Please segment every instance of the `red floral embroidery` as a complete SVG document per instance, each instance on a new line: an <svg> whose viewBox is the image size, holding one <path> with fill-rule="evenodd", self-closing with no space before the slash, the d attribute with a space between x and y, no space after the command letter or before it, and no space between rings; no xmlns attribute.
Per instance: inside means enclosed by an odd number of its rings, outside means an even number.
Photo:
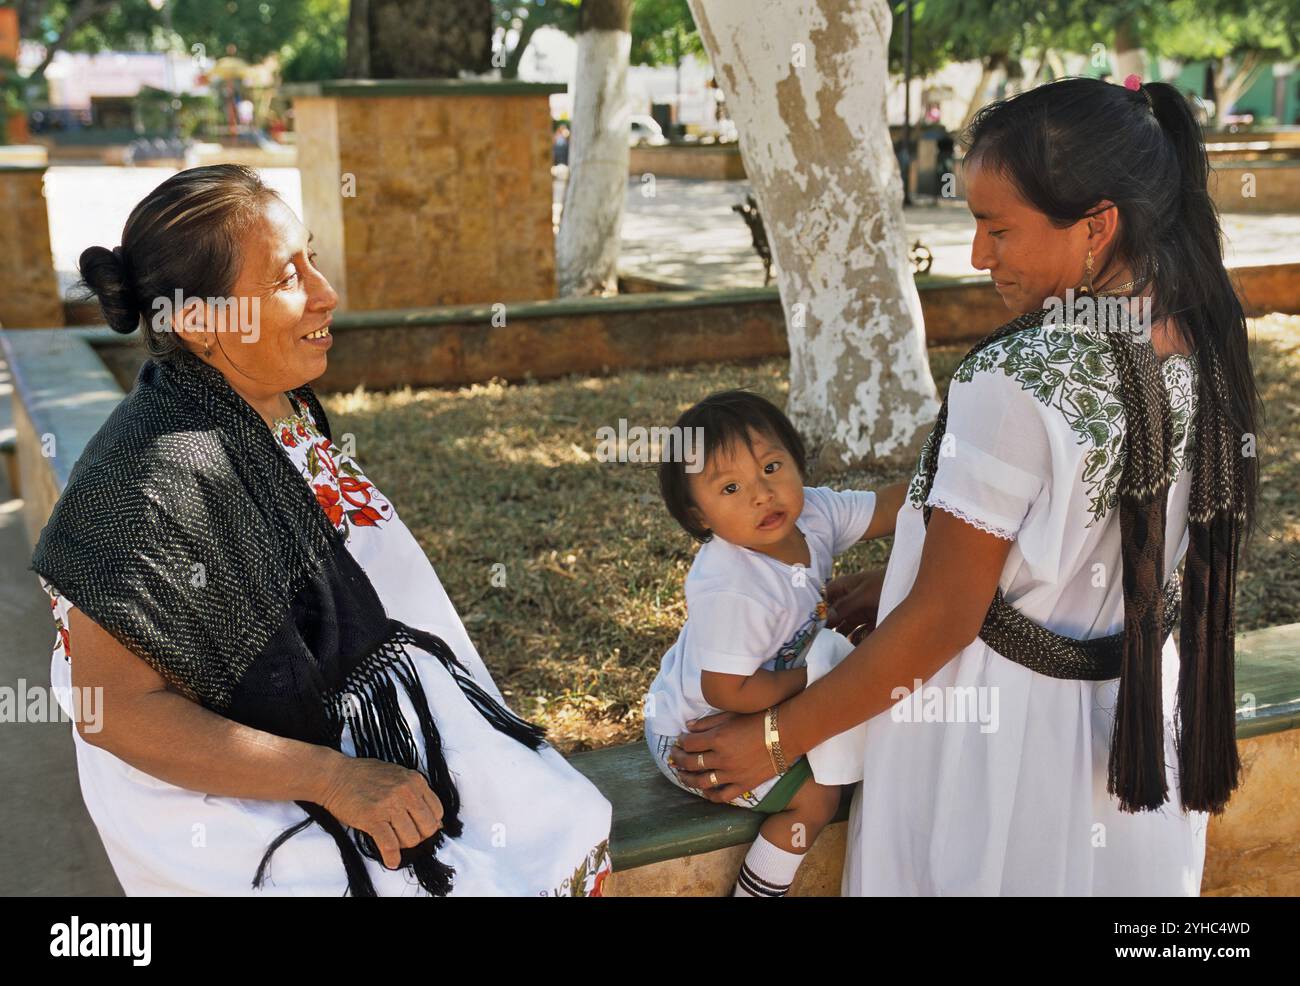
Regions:
<svg viewBox="0 0 1300 986"><path fill-rule="evenodd" d="M49 595L53 619L56 627L57 638L54 653L57 654L61 649L65 659L70 661L70 639L69 632L63 618L58 611L59 602L61 598L56 590L42 579L41 584L46 590Z"/></svg>
<svg viewBox="0 0 1300 986"><path fill-rule="evenodd" d="M341 522L344 510L339 502L339 495L337 490L325 484L315 484L314 488L318 502L326 514L331 523L337 527Z"/></svg>
<svg viewBox="0 0 1300 986"><path fill-rule="evenodd" d="M367 491L373 484L348 476L340 476L339 481L339 490L342 496L352 505L356 507L364 507L370 502L370 495Z"/></svg>
<svg viewBox="0 0 1300 986"><path fill-rule="evenodd" d="M331 446L328 440L323 440L315 445L317 454L321 462L333 477L338 477L338 470L332 454L330 450Z"/></svg>
<svg viewBox="0 0 1300 986"><path fill-rule="evenodd" d="M280 430L279 437L285 448L302 448L303 460L295 460L314 492L318 503L331 523L347 537L352 527L377 527L392 517L392 508L373 484L364 477L357 465L321 434L304 411L297 416L302 420L291 422ZM307 441L302 444L294 437L294 433Z"/></svg>
<svg viewBox="0 0 1300 986"><path fill-rule="evenodd" d="M355 526L377 526L379 521L384 519L380 513L372 506L367 505L355 510L349 511L348 516Z"/></svg>

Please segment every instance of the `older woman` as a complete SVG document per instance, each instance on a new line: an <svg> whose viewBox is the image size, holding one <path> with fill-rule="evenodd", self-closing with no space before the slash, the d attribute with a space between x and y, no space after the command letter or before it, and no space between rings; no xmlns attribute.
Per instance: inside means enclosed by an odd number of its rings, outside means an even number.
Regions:
<svg viewBox="0 0 1300 986"><path fill-rule="evenodd" d="M1168 85L1073 79L1045 85L983 109L973 123L966 162L968 202L976 221L972 265L987 270L1015 319L980 341L958 368L897 520L895 544L882 587L844 585L837 605L849 624L878 597L880 621L844 662L766 715L701 719L674 752L684 782L724 801L769 775L774 751L791 762L829 737L860 727L864 780L852 804L843 890L851 894L1172 895L1199 893L1208 813L1222 810L1238 781L1233 696L1233 590L1240 537L1250 528L1257 478L1253 449L1257 404L1242 308L1227 277L1199 127L1179 92ZM1179 609L1176 568L1187 560ZM1179 646L1167 636L1181 618Z"/></svg>
<svg viewBox="0 0 1300 986"><path fill-rule="evenodd" d="M87 446L39 541L32 564L50 595L59 632L51 667L55 685L103 689L102 729L74 732L82 793L119 879L128 894L579 895L597 893L609 866L610 806L600 793L506 705L418 542L330 425L309 384L326 370L336 295L315 265L308 232L281 200L245 168L218 166L181 172L160 185L132 211L119 248L85 250L80 269L112 328L131 333L142 323L151 354L130 392Z"/></svg>

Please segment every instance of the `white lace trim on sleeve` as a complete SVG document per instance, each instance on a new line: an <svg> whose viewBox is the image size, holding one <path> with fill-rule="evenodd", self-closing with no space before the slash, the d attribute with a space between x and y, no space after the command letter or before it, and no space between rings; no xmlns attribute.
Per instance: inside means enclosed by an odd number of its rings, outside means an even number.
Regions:
<svg viewBox="0 0 1300 986"><path fill-rule="evenodd" d="M978 529L1007 541L1015 541L1017 536L1015 533L991 524L972 516L941 498L931 497L927 504L931 507L941 509L960 520Z"/></svg>

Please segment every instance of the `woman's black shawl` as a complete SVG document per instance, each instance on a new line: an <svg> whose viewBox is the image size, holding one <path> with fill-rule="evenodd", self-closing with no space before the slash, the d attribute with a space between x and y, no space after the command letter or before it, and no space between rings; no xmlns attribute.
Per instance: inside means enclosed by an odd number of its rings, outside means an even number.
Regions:
<svg viewBox="0 0 1300 986"><path fill-rule="evenodd" d="M543 732L507 710L477 684L441 638L388 617L379 597L303 478L259 414L229 386L222 374L193 354L145 362L132 389L86 446L37 543L31 567L62 595L185 694L218 714L270 733L339 749L347 729L357 756L377 758L421 771L444 806L443 828L423 844L402 851L402 865L431 895L449 892L454 871L434 855L444 838L462 833L457 790L443 757L441 740L406 645L418 645L442 662L470 701L494 726L535 750L543 745ZM252 883L260 887L273 851L314 820L335 838L353 896L375 895L361 856L381 859L370 835L346 828L321 806L299 801L308 816L269 845ZM403 688L418 716L427 756L423 762L399 706L397 687ZM307 404L326 437L332 437L327 417L310 386L291 392Z"/></svg>

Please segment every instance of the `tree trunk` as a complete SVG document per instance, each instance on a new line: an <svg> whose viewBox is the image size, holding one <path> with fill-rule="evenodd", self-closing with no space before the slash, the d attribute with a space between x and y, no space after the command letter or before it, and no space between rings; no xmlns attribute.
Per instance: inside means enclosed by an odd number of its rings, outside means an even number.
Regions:
<svg viewBox="0 0 1300 986"><path fill-rule="evenodd" d="M345 77L352 79L367 79L371 77L370 56L369 0L350 0L346 42Z"/></svg>
<svg viewBox="0 0 1300 986"><path fill-rule="evenodd" d="M510 51L502 70L502 77L508 79L516 79L523 56L533 36L538 29L538 20L532 17L523 20L519 35L514 46ZM503 33L503 45L505 39Z"/></svg>
<svg viewBox="0 0 1300 986"><path fill-rule="evenodd" d="M788 413L824 467L843 468L874 458L914 453L937 415L938 400L928 361L919 299L907 256L901 180L886 120L887 50L892 17L886 0L688 0L739 133L743 161L761 209L776 266L791 351Z"/></svg>
<svg viewBox="0 0 1300 986"><path fill-rule="evenodd" d="M1036 68L1026 83L1026 88L1033 88L1042 84L1044 71L1048 66L1048 51L1045 47L1041 52Z"/></svg>
<svg viewBox="0 0 1300 986"><path fill-rule="evenodd" d="M1265 65L1260 52L1255 50L1249 50L1237 61L1230 81L1224 82L1228 77L1228 67L1231 62L1228 58L1221 59L1214 74L1214 90L1216 122L1221 124L1223 117L1229 113L1236 102L1256 81L1260 71Z"/></svg>
<svg viewBox="0 0 1300 986"><path fill-rule="evenodd" d="M1053 75L1053 79L1060 79L1066 77L1067 73L1063 58L1059 52L1054 49L1049 49L1047 55L1048 63Z"/></svg>
<svg viewBox="0 0 1300 986"><path fill-rule="evenodd" d="M349 22L349 41L368 33L369 45L369 79L416 78L457 78L463 73L474 75L487 73L491 68L493 17L491 0L368 0L365 26ZM348 67L361 66L360 55L349 51Z"/></svg>
<svg viewBox="0 0 1300 986"><path fill-rule="evenodd" d="M583 0L579 20L569 159L569 173L556 249L558 291L560 295L610 294L617 291L617 263L621 245L621 227L628 179L630 118L627 101L627 75L631 42L630 21L632 0Z"/></svg>
<svg viewBox="0 0 1300 986"><path fill-rule="evenodd" d="M81 27L95 19L101 14L108 12L112 6L111 0L80 0L75 7L71 8L59 34L54 41L45 43L45 51L42 60L27 77L30 83L43 78L58 51L62 50L71 36Z"/></svg>
<svg viewBox="0 0 1300 986"><path fill-rule="evenodd" d="M999 70L1005 68L1007 60L1007 55L1003 53L994 53L984 57L981 61L981 75L969 101L959 131L963 131L969 126L978 110L988 102L987 93Z"/></svg>
<svg viewBox="0 0 1300 986"><path fill-rule="evenodd" d="M1122 82L1130 75L1135 74L1144 81L1153 81L1146 78L1146 52L1142 46L1136 25L1132 18L1127 18L1116 25L1114 41L1116 81Z"/></svg>

